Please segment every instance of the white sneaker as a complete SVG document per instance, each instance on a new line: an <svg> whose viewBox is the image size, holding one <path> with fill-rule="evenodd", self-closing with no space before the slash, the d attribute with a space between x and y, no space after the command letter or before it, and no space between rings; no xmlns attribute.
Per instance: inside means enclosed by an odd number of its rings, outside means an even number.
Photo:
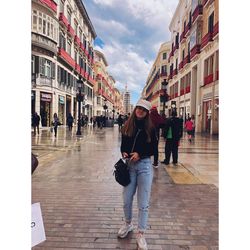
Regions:
<svg viewBox="0 0 250 250"><path fill-rule="evenodd" d="M158 167L158 164L153 164L155 163L152 164L155 169L159 168Z"/></svg>
<svg viewBox="0 0 250 250"><path fill-rule="evenodd" d="M138 250L148 250L146 241L144 236L145 235L141 233L137 233L136 238L137 244L138 246Z"/></svg>
<svg viewBox="0 0 250 250"><path fill-rule="evenodd" d="M128 224L125 222L121 227L118 232L118 237L121 238L125 238L130 231L133 231L134 227L133 227L132 223Z"/></svg>

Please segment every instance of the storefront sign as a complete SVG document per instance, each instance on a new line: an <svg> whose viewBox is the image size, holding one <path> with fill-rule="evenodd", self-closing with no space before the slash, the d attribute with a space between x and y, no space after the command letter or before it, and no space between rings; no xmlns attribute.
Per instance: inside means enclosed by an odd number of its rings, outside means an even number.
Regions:
<svg viewBox="0 0 250 250"><path fill-rule="evenodd" d="M64 104L65 103L65 99L64 96L59 96L59 102L60 104Z"/></svg>
<svg viewBox="0 0 250 250"><path fill-rule="evenodd" d="M51 102L52 98L52 95L49 93L41 93L41 101Z"/></svg>

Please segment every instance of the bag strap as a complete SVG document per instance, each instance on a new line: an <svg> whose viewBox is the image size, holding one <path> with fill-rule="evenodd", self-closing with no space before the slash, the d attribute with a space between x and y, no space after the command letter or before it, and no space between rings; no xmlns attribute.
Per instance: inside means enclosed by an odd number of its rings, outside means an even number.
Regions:
<svg viewBox="0 0 250 250"><path fill-rule="evenodd" d="M137 132L137 133L134 140L133 146L131 152L133 152L135 146L136 140L141 130L139 129Z"/></svg>

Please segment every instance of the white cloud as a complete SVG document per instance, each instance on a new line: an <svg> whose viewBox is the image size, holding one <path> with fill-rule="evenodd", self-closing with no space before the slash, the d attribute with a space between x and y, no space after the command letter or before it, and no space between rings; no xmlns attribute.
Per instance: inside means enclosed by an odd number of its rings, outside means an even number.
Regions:
<svg viewBox="0 0 250 250"><path fill-rule="evenodd" d="M104 43L103 48L95 47L104 54L109 66L107 70L116 79L116 86L121 90L125 88L125 84L128 84L128 89L135 95L139 96L144 87L150 70L162 43L170 40L169 25L171 19L179 0L95 0L91 1L85 1L89 15L98 36Z"/></svg>
<svg viewBox="0 0 250 250"><path fill-rule="evenodd" d="M133 30L129 30L125 25L115 20L104 20L96 17L94 18L93 18L95 25L100 29L98 30L104 31L106 36L108 37L109 36L113 38L119 38L125 35L133 35L134 33L134 31Z"/></svg>
<svg viewBox="0 0 250 250"><path fill-rule="evenodd" d="M128 84L130 90L136 92L140 94L145 83L145 75L146 77L151 67L150 63L145 62L145 58L141 57L135 52L131 51L129 47L122 47L119 43L114 43L111 45L106 45L103 49L97 48L99 50L103 53L107 59L110 66L108 68L108 72L115 78L117 82L116 87L124 89L126 84Z"/></svg>
<svg viewBox="0 0 250 250"><path fill-rule="evenodd" d="M115 0L94 0L94 3L102 5L106 5L111 6L114 4Z"/></svg>

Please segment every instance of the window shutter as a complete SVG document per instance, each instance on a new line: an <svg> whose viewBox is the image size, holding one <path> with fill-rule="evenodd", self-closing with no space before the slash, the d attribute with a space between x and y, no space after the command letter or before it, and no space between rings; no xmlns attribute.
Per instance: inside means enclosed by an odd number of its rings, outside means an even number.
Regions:
<svg viewBox="0 0 250 250"><path fill-rule="evenodd" d="M45 58L39 57L39 64L40 68L39 66L39 71L41 75L45 75Z"/></svg>
<svg viewBox="0 0 250 250"><path fill-rule="evenodd" d="M60 67L58 65L57 70L57 82L60 83Z"/></svg>
<svg viewBox="0 0 250 250"><path fill-rule="evenodd" d="M52 62L51 69L51 76L54 80L55 78L55 63Z"/></svg>
<svg viewBox="0 0 250 250"><path fill-rule="evenodd" d="M39 74L39 56L35 56L35 73L38 74Z"/></svg>

